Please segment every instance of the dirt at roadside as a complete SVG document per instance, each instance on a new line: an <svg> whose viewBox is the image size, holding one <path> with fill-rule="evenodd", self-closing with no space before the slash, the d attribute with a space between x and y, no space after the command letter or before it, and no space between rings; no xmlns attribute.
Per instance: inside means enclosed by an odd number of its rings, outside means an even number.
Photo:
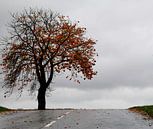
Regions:
<svg viewBox="0 0 153 129"><path fill-rule="evenodd" d="M0 115L7 115L18 112L17 110L8 110L10 111L6 111L0 112Z"/></svg>
<svg viewBox="0 0 153 129"><path fill-rule="evenodd" d="M153 119L153 118L152 118L145 112L138 108L134 107L130 108L128 110L135 113L142 115L144 118L145 119Z"/></svg>

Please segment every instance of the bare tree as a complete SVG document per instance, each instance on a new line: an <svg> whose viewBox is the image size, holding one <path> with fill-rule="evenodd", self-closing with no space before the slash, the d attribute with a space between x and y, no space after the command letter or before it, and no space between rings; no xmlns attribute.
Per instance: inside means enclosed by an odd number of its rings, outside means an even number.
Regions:
<svg viewBox="0 0 153 129"><path fill-rule="evenodd" d="M64 70L69 70L71 74L65 78L73 79L78 82L77 77L79 73L85 79L92 79L93 75L97 75L96 74L93 69L93 65L95 65L95 61L94 57L96 53L94 48L95 42L93 39L85 37L86 29L78 26L78 23L72 23L68 17L63 16L59 14L56 14L51 11L37 10L30 9L29 11L26 10L19 14L17 13L12 15L12 21L10 24L10 38L6 41L7 46L5 47L4 52L2 56L3 60L2 67L5 75L4 82L5 82L4 87L8 89L9 93L12 92L14 87L18 87L18 90L23 91L25 86L34 86L36 81L40 83L38 90L38 109L41 110L45 109L46 102L45 97L46 91L52 81L54 73L66 72Z"/></svg>

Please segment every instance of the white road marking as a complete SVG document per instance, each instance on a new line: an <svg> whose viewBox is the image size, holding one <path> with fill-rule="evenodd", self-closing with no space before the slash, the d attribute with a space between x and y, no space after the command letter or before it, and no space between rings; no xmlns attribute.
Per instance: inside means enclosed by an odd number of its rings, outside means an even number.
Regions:
<svg viewBox="0 0 153 129"><path fill-rule="evenodd" d="M66 115L67 115L71 112L67 112L65 113L64 114L64 115L58 117L57 119L59 120L63 118L65 114Z"/></svg>
<svg viewBox="0 0 153 129"><path fill-rule="evenodd" d="M51 121L50 123L43 127L45 127L45 128L49 127L55 123L57 122L55 121ZM57 120L59 120L63 118L65 114L66 115L67 115L71 112L73 111L69 111L65 113L64 114L64 115L58 117Z"/></svg>
<svg viewBox="0 0 153 129"><path fill-rule="evenodd" d="M57 121L51 121L50 123L45 126L45 127L49 127L55 123Z"/></svg>
<svg viewBox="0 0 153 129"><path fill-rule="evenodd" d="M67 112L65 113L66 115L70 113L71 112Z"/></svg>
<svg viewBox="0 0 153 129"><path fill-rule="evenodd" d="M60 115L57 119L59 120L65 116L63 114L61 117Z"/></svg>

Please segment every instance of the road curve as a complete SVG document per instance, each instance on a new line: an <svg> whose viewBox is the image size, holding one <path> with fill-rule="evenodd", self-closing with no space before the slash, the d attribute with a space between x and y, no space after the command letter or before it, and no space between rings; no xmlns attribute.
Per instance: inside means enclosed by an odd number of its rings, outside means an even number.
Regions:
<svg viewBox="0 0 153 129"><path fill-rule="evenodd" d="M14 113L13 113L6 115L0 115L0 129L153 129L153 120L148 120L144 119L141 115L134 113L131 112L127 110L112 110L108 109L94 110L89 110L83 109L85 110L56 110L36 111L25 111Z"/></svg>

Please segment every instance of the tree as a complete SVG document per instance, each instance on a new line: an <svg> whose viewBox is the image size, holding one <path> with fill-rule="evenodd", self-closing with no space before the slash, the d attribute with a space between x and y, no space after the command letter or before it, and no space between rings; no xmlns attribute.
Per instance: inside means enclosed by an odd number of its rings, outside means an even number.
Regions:
<svg viewBox="0 0 153 129"><path fill-rule="evenodd" d="M21 13L12 14L12 20L9 27L10 29L10 36L6 42L6 46L3 53L2 57L3 61L2 64L3 72L5 76L4 81L4 87L7 88L10 94L16 86L21 93L25 86L29 86L33 87L35 84L35 82L39 82L38 95L38 109L41 110L45 109L45 103L46 105L45 97L46 91L53 79L55 73L65 72L65 70L69 70L71 74L65 78L71 79L79 83L79 80L77 80L78 74L87 79L92 79L96 72L92 69L96 62L94 58L96 53L94 48L95 42L93 39L85 37L86 29L78 26L78 22L73 24L69 19L69 18L59 14L53 13L52 11L36 10L30 9L29 11L25 10Z"/></svg>

